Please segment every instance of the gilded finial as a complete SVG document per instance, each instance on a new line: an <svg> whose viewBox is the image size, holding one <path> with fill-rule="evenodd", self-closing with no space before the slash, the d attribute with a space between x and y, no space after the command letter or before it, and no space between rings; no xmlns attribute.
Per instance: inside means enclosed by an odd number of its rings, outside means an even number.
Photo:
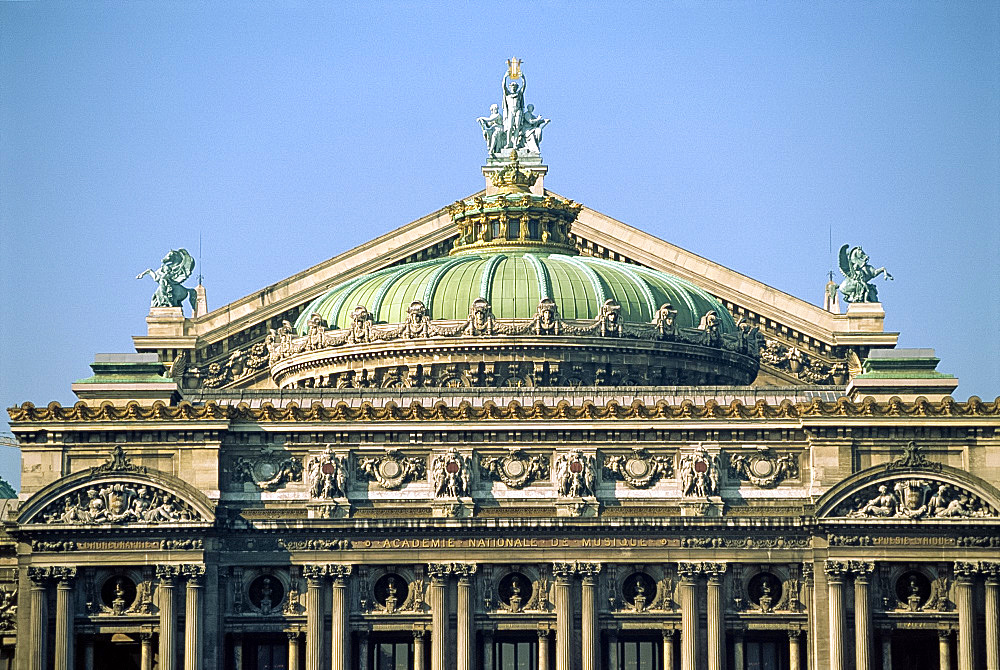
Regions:
<svg viewBox="0 0 1000 670"><path fill-rule="evenodd" d="M508 68L508 77L512 79L519 79L521 76L520 66L522 62L521 60L512 57L506 61Z"/></svg>
<svg viewBox="0 0 1000 670"><path fill-rule="evenodd" d="M530 187L536 182L538 175L530 170L521 171L516 149L511 151L509 164L501 170L494 173L491 178L493 184L500 193L510 194L517 193L530 193Z"/></svg>

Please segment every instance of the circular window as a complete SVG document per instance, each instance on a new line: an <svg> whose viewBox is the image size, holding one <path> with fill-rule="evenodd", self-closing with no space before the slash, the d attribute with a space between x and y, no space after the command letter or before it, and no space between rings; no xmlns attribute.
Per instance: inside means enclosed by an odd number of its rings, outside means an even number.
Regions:
<svg viewBox="0 0 1000 670"><path fill-rule="evenodd" d="M399 574L391 573L383 576L376 581L373 590L374 600L388 611L393 612L401 606L406 598L408 590L407 582Z"/></svg>
<svg viewBox="0 0 1000 670"><path fill-rule="evenodd" d="M758 605L762 611L771 611L780 600L782 595L782 587L781 580L773 574L768 572L764 572L756 575L750 579L747 589L747 594L750 601Z"/></svg>
<svg viewBox="0 0 1000 670"><path fill-rule="evenodd" d="M530 599L532 597L533 589L532 582L524 574L517 572L506 574L501 580L498 585L498 595L500 599L508 608L511 612L519 612Z"/></svg>
<svg viewBox="0 0 1000 670"><path fill-rule="evenodd" d="M622 595L626 602L633 606L637 606L637 599L642 608L648 605L655 597L656 585L655 581L648 574L641 572L637 572L628 576L624 581L622 587Z"/></svg>
<svg viewBox="0 0 1000 670"><path fill-rule="evenodd" d="M276 577L272 575L262 575L253 580L250 586L248 595L250 602L264 614L269 614L282 602L284 595L284 588L280 580Z"/></svg>
<svg viewBox="0 0 1000 670"><path fill-rule="evenodd" d="M931 588L930 580L922 573L917 571L909 571L900 576L896 583L896 595L899 602L903 607L912 611L918 611L929 599Z"/></svg>
<svg viewBox="0 0 1000 670"><path fill-rule="evenodd" d="M126 576L120 575L115 575L106 580L101 589L101 598L104 605L115 613L118 614L124 613L133 603L136 597L136 586L134 582Z"/></svg>

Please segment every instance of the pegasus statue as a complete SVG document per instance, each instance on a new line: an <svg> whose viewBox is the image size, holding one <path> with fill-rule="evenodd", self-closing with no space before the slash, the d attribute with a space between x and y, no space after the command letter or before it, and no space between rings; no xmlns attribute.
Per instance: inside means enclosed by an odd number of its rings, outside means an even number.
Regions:
<svg viewBox="0 0 1000 670"><path fill-rule="evenodd" d="M839 262L840 268L845 277L839 288L845 300L850 303L859 303L864 302L873 303L878 302L877 287L868 282L883 274L886 280L894 280L885 267L873 268L869 263L869 257L859 245L849 249L849 245L845 244L839 250Z"/></svg>
<svg viewBox="0 0 1000 670"><path fill-rule="evenodd" d="M160 268L155 270L150 268L137 275L135 279L140 279L147 275L151 276L157 283L158 287L151 300L151 307L181 307L185 299L189 301L193 313L197 308L197 295L196 290L185 287L181 284L191 276L196 262L186 249L182 249L172 250L162 258Z"/></svg>

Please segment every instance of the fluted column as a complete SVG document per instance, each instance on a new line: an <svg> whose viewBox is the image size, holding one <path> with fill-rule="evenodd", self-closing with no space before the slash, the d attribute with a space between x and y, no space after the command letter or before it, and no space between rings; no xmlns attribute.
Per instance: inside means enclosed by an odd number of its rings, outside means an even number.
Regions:
<svg viewBox="0 0 1000 670"><path fill-rule="evenodd" d="M141 633L140 636L141 645L140 662L140 670L153 670L153 658L152 641L153 637L152 633Z"/></svg>
<svg viewBox="0 0 1000 670"><path fill-rule="evenodd" d="M47 583L52 577L52 569L45 567L28 567L28 575L31 581L30 590L30 627L28 643L24 650L28 658L27 666L28 670L43 670L46 665L47 611Z"/></svg>
<svg viewBox="0 0 1000 670"><path fill-rule="evenodd" d="M828 633L830 664L830 670L844 670L844 643L843 639L844 619L843 590L847 572L847 565L844 561L827 560L825 567L828 589L829 615L829 628Z"/></svg>
<svg viewBox="0 0 1000 670"><path fill-rule="evenodd" d="M672 629L667 629L663 631L663 666L664 670L673 670L675 663L675 645L676 631Z"/></svg>
<svg viewBox="0 0 1000 670"><path fill-rule="evenodd" d="M307 582L307 600L306 607L307 611L306 646L306 670L321 670L323 642L323 627L322 612L323 590L326 580L326 567L322 565L304 565L303 574Z"/></svg>
<svg viewBox="0 0 1000 670"><path fill-rule="evenodd" d="M572 670L572 610L571 585L575 570L573 565L568 563L553 563L553 573L555 580L556 633L556 670Z"/></svg>
<svg viewBox="0 0 1000 670"><path fill-rule="evenodd" d="M287 646L288 666L289 670L299 670L300 646L299 640L301 636L300 632L296 631L286 631L287 641ZM238 666L235 670L242 670Z"/></svg>
<svg viewBox="0 0 1000 670"><path fill-rule="evenodd" d="M414 662L413 666L414 670L425 670L425 633L423 629L413 629L414 643Z"/></svg>
<svg viewBox="0 0 1000 670"><path fill-rule="evenodd" d="M331 617L331 670L346 670L349 662L350 652L350 646L348 626L348 579L352 569L351 565L334 564L329 566L329 574L332 580Z"/></svg>
<svg viewBox="0 0 1000 670"><path fill-rule="evenodd" d="M985 610L986 622L985 626L986 644L986 670L1000 670L1000 562L983 562L980 567L982 572L986 575L985 588Z"/></svg>
<svg viewBox="0 0 1000 670"><path fill-rule="evenodd" d="M448 617L446 609L446 595L445 591L448 577L451 571L449 564L428 564L428 574L430 578L429 593L429 602L432 617L431 644L431 670L445 670L448 655L447 636Z"/></svg>
<svg viewBox="0 0 1000 670"><path fill-rule="evenodd" d="M951 632L947 629L938 629L939 653L939 667L946 670L951 668Z"/></svg>
<svg viewBox="0 0 1000 670"><path fill-rule="evenodd" d="M159 670L176 670L176 623L174 606L175 600L174 594L176 582L179 575L179 566L173 565L158 565L155 570L158 579L159 623Z"/></svg>
<svg viewBox="0 0 1000 670"><path fill-rule="evenodd" d="M707 592L707 624L708 650L708 670L725 670L727 665L726 656L725 622L722 589L726 563L704 563L703 568L708 577Z"/></svg>
<svg viewBox="0 0 1000 670"><path fill-rule="evenodd" d="M56 605L55 638L54 650L55 654L54 666L55 670L71 670L74 664L73 659L74 638L73 623L74 616L72 599L73 593L73 584L78 570L74 567L55 567L53 571L53 575L57 581L56 590Z"/></svg>
<svg viewBox="0 0 1000 670"><path fill-rule="evenodd" d="M789 670L801 670L801 652L802 630L798 629L788 629L789 643Z"/></svg>
<svg viewBox="0 0 1000 670"><path fill-rule="evenodd" d="M185 595L185 611L184 670L201 670L203 665L203 636L202 603L203 583L205 572L205 566L197 564L184 565L183 573L187 580Z"/></svg>
<svg viewBox="0 0 1000 670"><path fill-rule="evenodd" d="M874 563L863 561L850 561L850 570L854 577L854 612L855 634L855 667L859 670L868 670L871 666L870 640L871 636L871 622L869 588L871 576L874 570Z"/></svg>
<svg viewBox="0 0 1000 670"><path fill-rule="evenodd" d="M601 567L601 563L582 563L577 566L579 573L582 577L581 604L582 670L598 670L600 654L599 643L599 624L597 608L597 596L598 580Z"/></svg>
<svg viewBox="0 0 1000 670"><path fill-rule="evenodd" d="M954 566L955 580L955 599L959 622L958 639L958 670L974 670L975 638L975 616L972 602L974 583L978 570L976 565L971 563L956 562Z"/></svg>
<svg viewBox="0 0 1000 670"><path fill-rule="evenodd" d="M549 630L546 628L540 628L537 630L538 640L538 670L548 670L549 666Z"/></svg>
<svg viewBox="0 0 1000 670"><path fill-rule="evenodd" d="M698 637L697 581L702 569L700 563L682 563L678 563L681 615L681 670L697 670Z"/></svg>
<svg viewBox="0 0 1000 670"><path fill-rule="evenodd" d="M457 670L475 670L474 649L474 616L472 592L473 591L472 576L476 571L476 563L457 563L452 566L454 572L458 575L457 592L457 638L456 642L457 650Z"/></svg>
<svg viewBox="0 0 1000 670"><path fill-rule="evenodd" d="M814 570L814 564L807 562L803 562L802 569L803 603L806 609L807 619L807 635L806 639L807 649L807 662L806 667L811 670L815 667L817 651L817 639L820 635L818 629L820 624L818 620L815 607Z"/></svg>

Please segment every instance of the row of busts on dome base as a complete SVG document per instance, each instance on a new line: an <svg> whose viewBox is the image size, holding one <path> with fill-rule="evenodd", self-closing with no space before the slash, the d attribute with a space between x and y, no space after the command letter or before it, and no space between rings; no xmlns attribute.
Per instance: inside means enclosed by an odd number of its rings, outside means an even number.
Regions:
<svg viewBox="0 0 1000 670"><path fill-rule="evenodd" d="M349 328L333 329L316 313L310 315L305 335L297 335L288 321L270 331L265 341L272 367L287 360L292 364L302 354L354 345L368 345L396 341L402 342L432 338L476 338L550 336L615 338L645 342L660 342L707 347L748 357L754 366L758 363L764 339L758 329L741 319L734 334L723 332L722 322L715 310L708 310L701 318L697 328L679 327L676 322L677 310L668 302L660 306L650 323L628 323L623 320L621 304L612 299L605 300L597 317L592 320L563 320L554 299L542 298L532 319L497 319L488 300L479 297L470 305L468 317L462 322L431 319L426 304L414 300L408 307L406 320L400 324L375 324L373 316L364 305L353 309ZM473 371L466 371L466 378L452 384L440 384L431 379L412 380L413 370L407 369L407 380L372 379L355 371L336 379L328 378L319 386L334 387L425 386L450 385L492 385L474 378ZM299 380L302 387L317 386L315 379ZM699 382L704 380L674 379L674 383ZM582 385L597 384L596 380L587 379ZM670 382L662 380L650 380L652 384Z"/></svg>
<svg viewBox="0 0 1000 670"><path fill-rule="evenodd" d="M601 468L603 482L621 482L627 489L649 489L662 482L671 488L670 481L676 480L677 493L663 492L693 504L692 509L681 513L721 514L720 486L726 474L733 483L747 482L759 488L772 488L799 475L798 457L762 448L750 454L722 454L698 445L681 452L675 468L674 456L637 447L627 454L599 454L594 450L569 449L556 452L550 464L550 457L513 447L504 455L488 455L451 448L426 457L408 456L394 448L377 455L358 455L330 448L306 458L304 467L295 457L239 457L229 471L231 485L272 491L291 482L304 482L312 502L328 502L347 509L352 481L366 485L371 482L384 491L397 491L412 483L429 482L433 505L441 507L443 515L460 516L474 512L475 476L483 483L502 483L508 490L519 491L533 484L550 483L554 488L554 502L565 502L570 516L588 515L598 512L598 475Z"/></svg>

